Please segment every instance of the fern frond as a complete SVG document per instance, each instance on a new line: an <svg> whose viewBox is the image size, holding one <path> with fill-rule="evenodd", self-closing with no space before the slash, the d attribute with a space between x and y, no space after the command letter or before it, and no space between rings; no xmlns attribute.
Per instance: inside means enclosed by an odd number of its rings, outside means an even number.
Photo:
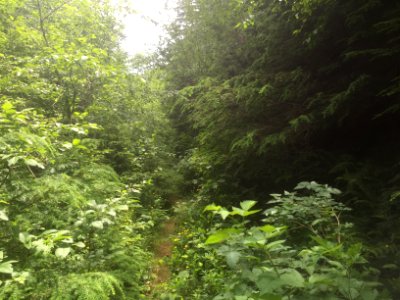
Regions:
<svg viewBox="0 0 400 300"><path fill-rule="evenodd" d="M50 300L121 300L126 299L125 295L122 289L121 283L113 276L107 273L97 272L92 272L94 273L71 274L58 278L57 286L52 293Z"/></svg>

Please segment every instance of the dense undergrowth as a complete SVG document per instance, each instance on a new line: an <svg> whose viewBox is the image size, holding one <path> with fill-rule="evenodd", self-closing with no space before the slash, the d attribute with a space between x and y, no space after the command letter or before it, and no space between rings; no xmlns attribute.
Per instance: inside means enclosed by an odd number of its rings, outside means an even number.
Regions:
<svg viewBox="0 0 400 300"><path fill-rule="evenodd" d="M182 219L182 227L175 240L176 245L170 264L175 273L174 277L166 288L161 299L290 299L392 299L389 292L384 288L379 280L379 270L371 266L367 260L368 254L361 241L356 237L353 224L343 220L350 209L334 200L334 196L340 194L339 190L313 182L302 182L296 186L295 192L285 192L281 194L273 194L267 210L258 209L260 203L250 200L240 202L238 207L227 208L216 204L211 204L204 207L204 201L199 200L193 203L187 203L179 208Z"/></svg>
<svg viewBox="0 0 400 300"><path fill-rule="evenodd" d="M190 237L184 239L192 247L189 257L199 257L200 266L182 259L186 242L177 245L179 253L173 263L189 268L177 274L174 288L178 298L208 299L218 295L224 299L281 299L312 299L380 299L386 297L386 289L395 300L400 297L399 264L400 260L399 201L399 75L400 47L399 4L392 1L340 1L322 0L300 1L284 0L227 1L183 0L179 2L178 19L171 25L160 63L167 76L168 89L175 91L168 99L166 106L176 132L175 151L181 158L180 166L185 179L185 189L193 199L200 199L195 215L187 225ZM209 232L222 224L217 220L212 222L203 216L202 209L213 201L223 207L238 206L245 198L257 201L257 207L264 212L274 201L269 194L292 189L299 183L313 181L330 184L343 192L334 199L350 209L343 212L340 219L342 224L353 224L351 230L343 231L343 239L325 238L319 231L291 236L290 232L301 226L308 227L318 221L316 208L327 199L316 199L307 223L293 224L289 217L295 221L299 217L294 210L280 220L272 220L271 227L287 226L286 233L282 233L286 250L274 252L272 258L280 262L268 262L268 240L255 247L245 244L245 237L254 234L251 226L261 226L261 217L251 216L246 230L229 238L223 245L235 251L230 259L231 265L215 258L220 252L202 247ZM280 258L287 257L292 252L295 264L303 263L307 252L314 259L316 274L287 262L281 263ZM264 287L261 279L268 270L258 270L257 265L271 269L275 264L278 270L264 277L276 283L276 287ZM231 263L244 253L245 258L241 257L256 275ZM297 279L293 287L278 280L290 268L290 276ZM351 268L354 273L348 277L347 292L340 270ZM283 197L296 210L302 211L310 208L296 205L296 201ZM331 230L337 222L334 216L326 225ZM375 292L367 292L369 285L380 285ZM328 259L337 265L330 270ZM223 216L229 215L224 209Z"/></svg>
<svg viewBox="0 0 400 300"><path fill-rule="evenodd" d="M122 35L113 2L88 0L2 0L0 4L0 252L0 299L28 300L213 299L241 300L338 299L360 300L397 299L400 293L399 260L399 90L399 5L393 1L269 0L242 1L208 0L180 0L178 6L178 18L169 28L169 36L155 57L129 59L119 46ZM154 239L169 209L174 209L178 226L171 257L162 259L172 275L158 287L151 271Z"/></svg>
<svg viewBox="0 0 400 300"><path fill-rule="evenodd" d="M124 53L119 49L120 27L112 7L107 2L91 1L17 1L0 1L0 220L1 224L0 265L0 299L8 300L35 299L71 300L140 299L146 294L149 264L151 260L150 243L156 225L165 215L162 199L172 193L172 189L162 189L171 176L163 176L162 169L174 162L164 139L168 134L168 122L161 112L159 100L162 85L155 72L140 76L128 71L133 67Z"/></svg>
<svg viewBox="0 0 400 300"><path fill-rule="evenodd" d="M1 157L5 172L3 173L1 211L2 219L2 261L0 268L3 283L0 295L2 299L138 299L143 289L143 276L146 271L150 254L145 249L145 236L152 225L145 218L146 214L140 204L140 185L136 186L124 184L112 168L102 162L102 152L93 148L93 140L88 137L90 130L98 130L94 124L88 123L62 124L38 114L35 110L19 109L13 106L12 102L6 102L2 104L1 120L2 124Z"/></svg>

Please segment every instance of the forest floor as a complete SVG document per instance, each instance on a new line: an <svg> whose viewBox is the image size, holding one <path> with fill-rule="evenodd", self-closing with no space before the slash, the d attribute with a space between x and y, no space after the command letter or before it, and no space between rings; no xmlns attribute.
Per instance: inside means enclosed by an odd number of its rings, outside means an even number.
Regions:
<svg viewBox="0 0 400 300"><path fill-rule="evenodd" d="M151 269L151 275L149 285L149 293L148 295L150 299L154 299L160 286L162 289L162 284L168 282L170 278L171 274L169 267L166 262L166 259L172 255L173 246L173 242L172 240L177 228L176 219L174 216L170 216L161 226L157 237L153 245L153 249L154 253L153 263Z"/></svg>

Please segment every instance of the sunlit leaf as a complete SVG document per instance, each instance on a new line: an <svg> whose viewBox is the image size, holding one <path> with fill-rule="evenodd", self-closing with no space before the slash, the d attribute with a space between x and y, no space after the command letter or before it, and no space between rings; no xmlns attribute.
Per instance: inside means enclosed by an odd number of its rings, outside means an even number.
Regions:
<svg viewBox="0 0 400 300"><path fill-rule="evenodd" d="M9 261L1 263L0 264L0 273L8 274L12 274L13 272L13 268L12 264L16 262L17 261Z"/></svg>
<svg viewBox="0 0 400 300"><path fill-rule="evenodd" d="M225 240L231 236L233 234L238 232L239 231L233 228L227 228L229 229L224 229L220 230L213 234L208 237L205 243L206 244L214 244L219 243Z"/></svg>
<svg viewBox="0 0 400 300"><path fill-rule="evenodd" d="M95 228L102 229L104 228L103 223L102 221L95 221L91 223L91 226Z"/></svg>
<svg viewBox="0 0 400 300"><path fill-rule="evenodd" d="M8 221L9 219L4 210L0 210L0 220L4 221Z"/></svg>
<svg viewBox="0 0 400 300"><path fill-rule="evenodd" d="M221 209L218 213L218 215L219 213L224 221L230 214L230 213L229 211L225 209Z"/></svg>
<svg viewBox="0 0 400 300"><path fill-rule="evenodd" d="M24 162L29 166L37 167L43 169L45 168L43 164L38 161L34 159L30 158L31 159L25 159Z"/></svg>
<svg viewBox="0 0 400 300"><path fill-rule="evenodd" d="M208 205L204 208L204 211L219 211L222 207L218 205L212 204Z"/></svg>
<svg viewBox="0 0 400 300"><path fill-rule="evenodd" d="M245 200L247 201L240 202L240 206L243 210L247 211L253 207L253 206L257 204L257 201L249 200Z"/></svg>
<svg viewBox="0 0 400 300"><path fill-rule="evenodd" d="M78 243L74 243L73 245L79 248L84 248L86 246L85 243L81 242L76 242Z"/></svg>
<svg viewBox="0 0 400 300"><path fill-rule="evenodd" d="M68 248L57 248L55 252L55 255L60 258L64 258L68 256L68 255L71 251L71 248L67 247Z"/></svg>

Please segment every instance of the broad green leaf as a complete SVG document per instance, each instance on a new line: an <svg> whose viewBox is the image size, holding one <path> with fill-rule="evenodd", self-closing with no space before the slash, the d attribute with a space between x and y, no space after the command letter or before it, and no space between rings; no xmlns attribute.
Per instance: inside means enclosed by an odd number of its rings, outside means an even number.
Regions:
<svg viewBox="0 0 400 300"><path fill-rule="evenodd" d="M112 221L108 218L102 218L101 221L103 224L110 224L108 225L114 224L113 221Z"/></svg>
<svg viewBox="0 0 400 300"><path fill-rule="evenodd" d="M129 206L127 205L119 205L115 207L115 209L121 211L125 211L129 210Z"/></svg>
<svg viewBox="0 0 400 300"><path fill-rule="evenodd" d="M239 231L233 228L227 228L229 229L224 229L220 230L213 234L208 237L205 243L206 244L214 244L219 243L225 240L231 236L233 234L238 232Z"/></svg>
<svg viewBox="0 0 400 300"><path fill-rule="evenodd" d="M34 159L30 158L31 159L25 159L24 162L29 166L39 167L39 168L43 169L45 168L43 164Z"/></svg>
<svg viewBox="0 0 400 300"><path fill-rule="evenodd" d="M333 279L326 275L320 274L313 274L309 277L308 281L310 284L321 283L328 284L328 285L333 283Z"/></svg>
<svg viewBox="0 0 400 300"><path fill-rule="evenodd" d="M207 205L204 209L203 211L219 211L222 207L218 205L216 205L213 203L214 204Z"/></svg>
<svg viewBox="0 0 400 300"><path fill-rule="evenodd" d="M31 242L31 235L30 235L26 232L20 232L19 235L19 241L25 245L26 246L28 245L26 245L30 240Z"/></svg>
<svg viewBox="0 0 400 300"><path fill-rule="evenodd" d="M261 276L255 283L258 288L259 288L260 292L261 295L274 293L273 292L276 290L280 288L283 284L283 282L278 278L276 274L266 274Z"/></svg>
<svg viewBox="0 0 400 300"><path fill-rule="evenodd" d="M69 230L62 230L54 232L53 236L53 240L55 241L59 241L63 240L65 243L65 240L69 239L73 238L72 237Z"/></svg>
<svg viewBox="0 0 400 300"><path fill-rule="evenodd" d="M72 132L73 131L79 134L83 134L82 135L86 134L85 130L81 129L83 128L75 127L72 127L70 128Z"/></svg>
<svg viewBox="0 0 400 300"><path fill-rule="evenodd" d="M247 211L253 207L253 206L257 204L257 201L251 200L245 200L247 201L240 202L240 206L243 210Z"/></svg>
<svg viewBox="0 0 400 300"><path fill-rule="evenodd" d="M220 214L223 220L224 220L229 216L230 212L227 210L223 208L224 209L222 209L217 213Z"/></svg>
<svg viewBox="0 0 400 300"><path fill-rule="evenodd" d="M117 215L116 211L113 209L112 209L108 211L107 214L113 217L116 217Z"/></svg>
<svg viewBox="0 0 400 300"><path fill-rule="evenodd" d="M284 240L276 240L278 241L274 241L270 243L269 242L266 246L266 249L270 249L272 250L276 248L280 248L278 247L280 246L286 241Z"/></svg>
<svg viewBox="0 0 400 300"><path fill-rule="evenodd" d="M81 141L80 139L74 139L73 138L72 145L76 146L80 145Z"/></svg>
<svg viewBox="0 0 400 300"><path fill-rule="evenodd" d="M250 211L244 211L243 215L244 217L255 214L261 211L262 210L252 210Z"/></svg>
<svg viewBox="0 0 400 300"><path fill-rule="evenodd" d="M72 244L74 241L72 237L64 239L61 241L64 243Z"/></svg>
<svg viewBox="0 0 400 300"><path fill-rule="evenodd" d="M268 238L272 238L283 234L285 231L287 227L286 226L280 227L275 227L271 225L265 225L259 228L266 233L266 237Z"/></svg>
<svg viewBox="0 0 400 300"><path fill-rule="evenodd" d="M266 224L268 225L265 225L259 228L263 231L267 233L271 233L275 231L276 229L276 227L272 225Z"/></svg>
<svg viewBox="0 0 400 300"><path fill-rule="evenodd" d="M320 223L326 221L323 219L318 219L314 220L311 224L313 226L314 226Z"/></svg>
<svg viewBox="0 0 400 300"><path fill-rule="evenodd" d="M16 164L21 158L22 157L16 156L14 157L13 157L7 161L9 167L10 165L10 167Z"/></svg>
<svg viewBox="0 0 400 300"><path fill-rule="evenodd" d="M233 215L237 215L244 216L245 211L241 209L236 207L232 207L232 212L229 214Z"/></svg>
<svg viewBox="0 0 400 300"><path fill-rule="evenodd" d="M14 263L17 261L9 261L1 263L0 264L0 273L8 274L12 274L13 272L13 268L12 263Z"/></svg>
<svg viewBox="0 0 400 300"><path fill-rule="evenodd" d="M297 270L293 269L291 269L280 276L281 280L285 283L283 284L288 285L292 287L303 287L305 281L303 277Z"/></svg>
<svg viewBox="0 0 400 300"><path fill-rule="evenodd" d="M86 245L82 242L76 242L78 243L74 243L73 245L79 248L84 248L85 246Z"/></svg>
<svg viewBox="0 0 400 300"><path fill-rule="evenodd" d="M4 221L8 221L9 219L4 210L0 210L0 220Z"/></svg>
<svg viewBox="0 0 400 300"><path fill-rule="evenodd" d="M181 280L185 280L190 277L190 272L187 270L186 270L179 272L180 273L176 276Z"/></svg>
<svg viewBox="0 0 400 300"><path fill-rule="evenodd" d="M95 228L102 229L104 228L103 223L104 222L99 221L95 221L91 223L91 226Z"/></svg>
<svg viewBox="0 0 400 300"><path fill-rule="evenodd" d="M62 144L62 148L63 147L67 149L72 149L73 148L73 144L69 142L66 142Z"/></svg>
<svg viewBox="0 0 400 300"><path fill-rule="evenodd" d="M60 258L64 258L67 257L71 250L72 249L68 247L66 248L57 248L55 252L55 255Z"/></svg>
<svg viewBox="0 0 400 300"><path fill-rule="evenodd" d="M326 261L331 265L335 267L339 270L339 269L343 269L343 270L347 268L341 263L337 261L327 259Z"/></svg>
<svg viewBox="0 0 400 300"><path fill-rule="evenodd" d="M231 251L227 253L226 254L226 260L228 265L232 268L234 268L237 264L241 256L240 252L236 251Z"/></svg>

